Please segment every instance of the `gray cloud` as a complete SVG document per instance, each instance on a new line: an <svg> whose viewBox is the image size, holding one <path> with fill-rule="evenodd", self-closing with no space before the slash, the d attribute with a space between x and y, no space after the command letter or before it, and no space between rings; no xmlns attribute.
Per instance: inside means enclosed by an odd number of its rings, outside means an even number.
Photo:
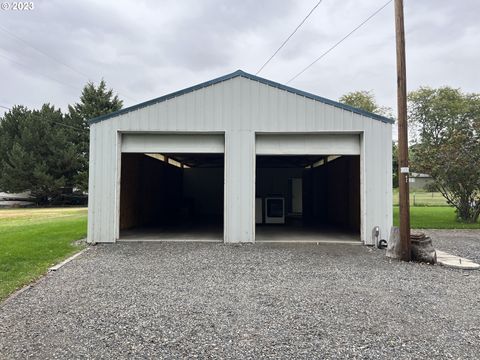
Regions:
<svg viewBox="0 0 480 360"><path fill-rule="evenodd" d="M47 101L65 109L67 104L77 101L82 87L88 79L96 81L103 77L129 105L192 85L240 68L255 73L317 1L271 0L224 1L220 0L160 1L37 1L33 12L0 12L0 25L86 76L78 74L48 58L0 30L0 105L23 104L35 108ZM478 67L480 36L480 24L476 18L480 10L480 3L476 0L449 1L445 0L406 0L406 11L408 87L414 89L421 85L450 85L477 92L480 78ZM381 104L394 108L396 86L393 8L390 4L383 12L290 85L334 99L349 91L365 89L374 91ZM286 46L260 75L284 83L384 3L384 0L342 1L325 0ZM5 59L2 55L24 65L19 65Z"/></svg>

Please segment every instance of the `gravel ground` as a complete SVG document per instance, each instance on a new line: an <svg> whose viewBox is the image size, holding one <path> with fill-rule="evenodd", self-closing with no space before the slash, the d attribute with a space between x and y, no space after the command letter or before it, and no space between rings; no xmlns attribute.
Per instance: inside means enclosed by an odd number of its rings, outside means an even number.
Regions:
<svg viewBox="0 0 480 360"><path fill-rule="evenodd" d="M459 256L467 258L480 264L480 230L424 230L427 235L431 237L435 248Z"/></svg>
<svg viewBox="0 0 480 360"><path fill-rule="evenodd" d="M114 245L98 245L26 291L0 305L0 359L49 358L256 358L329 358L334 359L359 358L433 358L478 359L480 339L480 271L467 272L435 266L392 261L384 257L384 251L361 246L292 244L264 244L237 246L194 243L126 243ZM464 243L480 252L479 236L457 239L461 251ZM445 239L437 240L444 250L451 244Z"/></svg>

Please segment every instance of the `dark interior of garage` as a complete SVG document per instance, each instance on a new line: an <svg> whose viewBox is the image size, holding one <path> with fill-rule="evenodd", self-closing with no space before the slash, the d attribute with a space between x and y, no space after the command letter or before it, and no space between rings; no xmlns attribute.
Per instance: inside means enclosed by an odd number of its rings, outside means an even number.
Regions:
<svg viewBox="0 0 480 360"><path fill-rule="evenodd" d="M224 176L224 159L223 154L157 154L123 153L121 163L120 214L120 239L155 240L223 240Z"/></svg>
<svg viewBox="0 0 480 360"><path fill-rule="evenodd" d="M314 241L328 240L337 241L360 241L360 156L310 155L306 156L288 155L258 155L256 163L256 197L255 201L256 241L273 241L278 240L293 241L297 240Z"/></svg>

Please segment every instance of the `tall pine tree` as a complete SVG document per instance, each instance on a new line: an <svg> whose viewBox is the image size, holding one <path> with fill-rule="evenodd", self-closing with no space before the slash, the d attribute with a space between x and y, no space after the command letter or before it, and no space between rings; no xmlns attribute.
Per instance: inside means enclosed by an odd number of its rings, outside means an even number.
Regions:
<svg viewBox="0 0 480 360"><path fill-rule="evenodd" d="M21 106L16 106L10 111L5 114L0 124L0 188L7 192L17 192L30 191L32 196L37 199L37 203L42 204L46 203L60 195L65 187L72 188L79 168L78 157L76 153L76 146L71 140L72 136L70 128L64 126L64 117L62 112L49 104L44 104L40 110L30 110Z"/></svg>
<svg viewBox="0 0 480 360"><path fill-rule="evenodd" d="M122 109L123 103L118 96L114 94L112 89L108 89L103 79L97 87L91 81L83 88L79 103L69 106L69 110L66 116L67 123L78 129L73 131L74 140L77 148L77 153L79 157L80 167L75 180L76 187L84 191L88 191L88 171L89 149L89 125L88 121L93 118Z"/></svg>

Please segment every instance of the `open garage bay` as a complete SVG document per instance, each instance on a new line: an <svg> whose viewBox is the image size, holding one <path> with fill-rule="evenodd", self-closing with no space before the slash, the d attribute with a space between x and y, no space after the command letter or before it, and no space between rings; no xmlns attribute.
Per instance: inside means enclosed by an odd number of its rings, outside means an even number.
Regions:
<svg viewBox="0 0 480 360"><path fill-rule="evenodd" d="M341 242L360 243L360 157L355 155L338 156L334 155L257 155L256 167L256 241L332 242Z"/></svg>
<svg viewBox="0 0 480 360"><path fill-rule="evenodd" d="M189 154L161 153L123 153L122 158L121 191L120 206L120 240L166 240L175 241L179 240L200 241L223 241L224 173L224 159L223 154L205 154L195 153Z"/></svg>

